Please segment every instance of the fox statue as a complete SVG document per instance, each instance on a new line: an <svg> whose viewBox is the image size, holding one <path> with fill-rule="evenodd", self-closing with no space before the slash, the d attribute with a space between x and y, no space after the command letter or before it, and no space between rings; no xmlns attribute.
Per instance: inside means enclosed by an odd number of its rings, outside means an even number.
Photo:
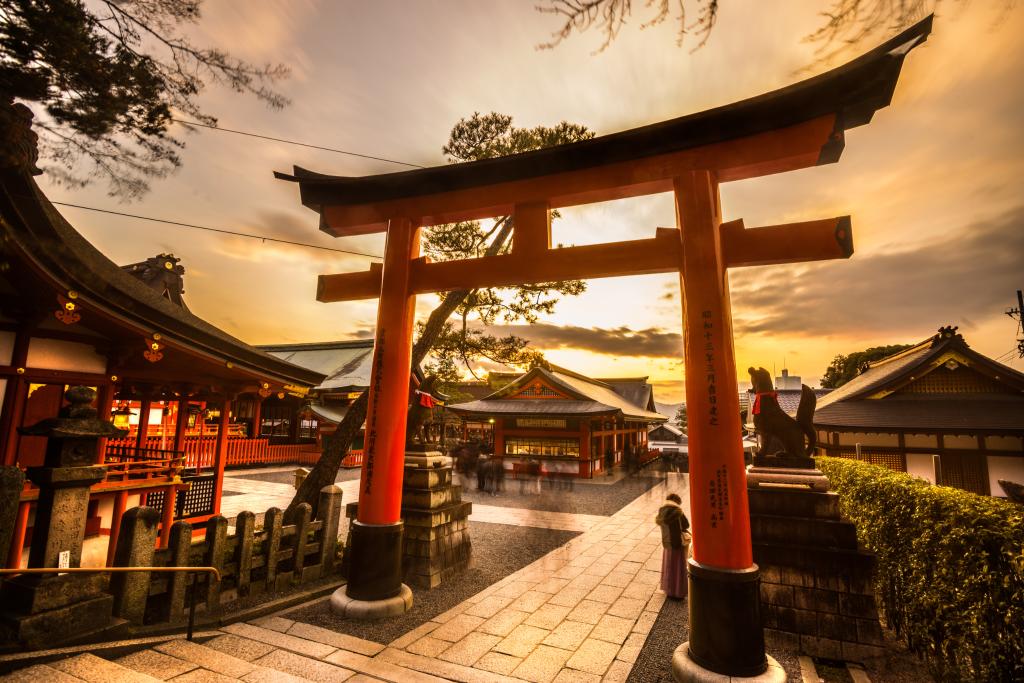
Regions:
<svg viewBox="0 0 1024 683"><path fill-rule="evenodd" d="M748 368L755 397L751 412L755 429L759 437L760 446L755 465L760 461L778 466L814 467L810 457L816 449L816 433L813 427L813 419L816 403L816 394L807 386L802 384L802 393L795 420L780 408L770 373L763 367L757 368Z"/></svg>

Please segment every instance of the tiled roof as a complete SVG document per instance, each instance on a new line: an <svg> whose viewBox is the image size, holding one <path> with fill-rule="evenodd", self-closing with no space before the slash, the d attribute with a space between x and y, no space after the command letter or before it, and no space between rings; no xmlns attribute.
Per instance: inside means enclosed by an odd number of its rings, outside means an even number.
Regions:
<svg viewBox="0 0 1024 683"><path fill-rule="evenodd" d="M374 341L370 340L339 341L316 343L260 346L260 349L273 356L327 376L315 389L322 390L363 389L369 387Z"/></svg>
<svg viewBox="0 0 1024 683"><path fill-rule="evenodd" d="M846 401L830 405L816 412L814 420L815 426L822 428L835 427L854 427L862 429L888 429L938 431L1010 431L1024 434L1024 398L1009 396L974 397L970 400L890 398Z"/></svg>
<svg viewBox="0 0 1024 683"><path fill-rule="evenodd" d="M778 402L783 411L794 417L798 409L802 395L802 390L776 390ZM816 388L812 390L816 397L817 401L816 405L820 405L823 398L834 391L831 389ZM747 407L753 403L753 390L751 389L746 392L747 396Z"/></svg>
<svg viewBox="0 0 1024 683"><path fill-rule="evenodd" d="M481 399L449 406L453 411L469 413L520 414L594 414L620 412L627 417L659 422L666 421L665 417L632 402L618 393L608 381L595 380L562 368L549 369L538 367L531 370L499 390ZM541 376L547 382L572 396L571 400L555 399L537 400L504 398L526 384ZM632 384L636 380L626 380Z"/></svg>
<svg viewBox="0 0 1024 683"><path fill-rule="evenodd" d="M814 424L824 428L841 428L940 431L1007 431L1024 433L1024 375L971 349L954 328L944 327L935 335L908 349L870 364L862 373L821 400L815 412ZM950 376L934 380L924 391L913 389L921 382L938 376L934 372ZM975 378L973 387L964 388L965 379L953 380L954 373L968 373L967 379ZM948 362L952 363L951 370L942 367ZM951 390L944 389L948 381Z"/></svg>
<svg viewBox="0 0 1024 683"><path fill-rule="evenodd" d="M159 332L199 353L228 361L239 371L246 370L282 383L309 386L321 381L322 375L272 356L236 338L192 313L185 307L172 302L158 291L112 262L69 224L28 175L11 172L5 173L0 191L0 215L3 219L8 261L17 252L26 266L60 291L76 290L81 296L80 300L105 311L112 319L123 320L129 327ZM20 286L29 287L29 282L21 282Z"/></svg>

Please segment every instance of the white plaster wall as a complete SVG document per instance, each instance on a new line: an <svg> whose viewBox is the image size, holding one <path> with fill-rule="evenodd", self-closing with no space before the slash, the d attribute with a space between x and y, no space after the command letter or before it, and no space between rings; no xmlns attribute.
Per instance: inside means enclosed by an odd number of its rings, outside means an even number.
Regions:
<svg viewBox="0 0 1024 683"><path fill-rule="evenodd" d="M43 338L32 338L29 345L27 363L28 368L70 371L101 374L106 372L107 362L106 358L98 354L92 346L75 342Z"/></svg>
<svg viewBox="0 0 1024 683"><path fill-rule="evenodd" d="M935 476L933 460L933 455L925 454L907 453L906 458L907 472L912 475L924 479L935 485Z"/></svg>
<svg viewBox="0 0 1024 683"><path fill-rule="evenodd" d="M16 336L14 332L0 331L0 365L10 365L12 360L14 343Z"/></svg>
<svg viewBox="0 0 1024 683"><path fill-rule="evenodd" d="M860 443L862 447L875 446L898 447L898 436L894 434L864 433L839 433L840 445L853 445Z"/></svg>
<svg viewBox="0 0 1024 683"><path fill-rule="evenodd" d="M937 435L915 434L906 434L904 438L905 440L905 446L909 448L937 448L938 444Z"/></svg>
<svg viewBox="0 0 1024 683"><path fill-rule="evenodd" d="M1016 456L996 456L988 455L987 461L990 483L990 490L993 497L1007 497L997 480L1001 479L1024 484L1024 457Z"/></svg>
<svg viewBox="0 0 1024 683"><path fill-rule="evenodd" d="M986 450L1002 450L1020 452L1022 451L1022 439L1018 437L1004 436L987 436L984 438Z"/></svg>
<svg viewBox="0 0 1024 683"><path fill-rule="evenodd" d="M947 435L943 437L944 448L967 449L979 450L977 437L973 436L965 436Z"/></svg>

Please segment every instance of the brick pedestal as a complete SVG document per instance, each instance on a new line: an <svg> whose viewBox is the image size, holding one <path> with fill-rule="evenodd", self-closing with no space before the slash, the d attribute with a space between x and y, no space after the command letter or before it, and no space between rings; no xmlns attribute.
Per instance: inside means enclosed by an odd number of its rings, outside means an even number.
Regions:
<svg viewBox="0 0 1024 683"><path fill-rule="evenodd" d="M452 485L453 460L437 451L406 452L401 514L405 524L403 543L403 581L413 587L434 588L467 566L471 555L471 543L467 521L473 504L461 500L462 485Z"/></svg>
<svg viewBox="0 0 1024 683"><path fill-rule="evenodd" d="M882 655L882 635L872 589L873 555L858 548L854 526L840 517L837 494L794 488L762 487L748 489L754 558L761 571L761 598L766 641L769 649L778 648L829 659L861 662Z"/></svg>
<svg viewBox="0 0 1024 683"><path fill-rule="evenodd" d="M468 517L472 510L472 503L461 501L462 485L452 485L453 460L437 451L410 451L406 453L401 511L404 527L402 547L402 562L403 582L411 587L432 588L466 567L471 557L471 543L468 525ZM351 520L355 519L358 503L351 503L346 506L346 516ZM342 573L347 575L349 559L347 551L342 564ZM346 549L352 543L350 530Z"/></svg>

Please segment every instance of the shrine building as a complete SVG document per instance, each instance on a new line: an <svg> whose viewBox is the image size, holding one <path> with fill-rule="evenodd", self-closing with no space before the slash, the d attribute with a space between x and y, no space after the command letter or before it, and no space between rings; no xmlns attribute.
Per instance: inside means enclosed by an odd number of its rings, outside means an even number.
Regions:
<svg viewBox="0 0 1024 683"><path fill-rule="evenodd" d="M537 367L513 379L496 391L480 399L448 406L448 410L462 417L466 423L478 429L486 425L491 427L494 453L504 457L505 469L514 471L530 459L540 460L545 472L587 478L606 473L609 466L621 465L628 454L637 455L642 463L648 456L647 432L651 425L664 423L668 418L656 412L652 388L646 377L593 379L557 366Z"/></svg>
<svg viewBox="0 0 1024 683"><path fill-rule="evenodd" d="M98 392L94 405L100 415L126 431L123 438L99 441L95 463L106 466L106 478L91 488L83 563L90 567L111 563L122 514L131 507L145 505L161 512L160 541L166 545L171 524L181 518L197 526L219 511L226 465L315 461L320 450L298 442L297 434L273 444L263 436L275 421L262 417L263 404L302 396L325 379L323 374L292 364L254 348L194 315L183 302L182 265L168 253L122 267L109 260L78 233L51 204L28 175L4 168L0 173L0 439L1 464L28 468L44 464L45 437L21 435L18 429L58 415L68 386L87 385ZM38 489L27 483L21 495L8 565L18 567L32 536Z"/></svg>
<svg viewBox="0 0 1024 683"><path fill-rule="evenodd" d="M1024 375L971 349L955 327L943 327L934 335L908 349L869 364L858 376L819 400L814 418L820 455L855 458L915 475L932 482L984 495L1007 496L997 481L1006 480L1024 484Z"/></svg>

